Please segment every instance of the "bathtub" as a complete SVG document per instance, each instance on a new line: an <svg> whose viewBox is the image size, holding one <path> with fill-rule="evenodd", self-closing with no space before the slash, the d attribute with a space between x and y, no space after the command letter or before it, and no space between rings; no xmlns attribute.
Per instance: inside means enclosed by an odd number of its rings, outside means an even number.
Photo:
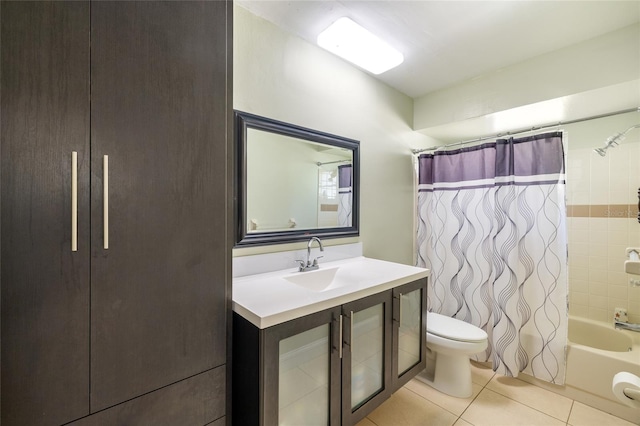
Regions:
<svg viewBox="0 0 640 426"><path fill-rule="evenodd" d="M626 371L640 376L640 333L631 331L614 329L613 324L600 322L578 317L569 317L569 324L567 354L567 365L565 386L556 386L538 380L526 375L519 375L520 378L568 397L625 419L635 424L640 424L640 410L629 407L619 402L613 394L611 389L613 376L620 371Z"/></svg>

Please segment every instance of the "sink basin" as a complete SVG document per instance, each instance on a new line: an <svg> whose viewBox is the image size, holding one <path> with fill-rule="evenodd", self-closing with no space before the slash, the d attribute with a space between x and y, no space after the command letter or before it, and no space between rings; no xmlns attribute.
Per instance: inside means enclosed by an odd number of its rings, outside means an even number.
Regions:
<svg viewBox="0 0 640 426"><path fill-rule="evenodd" d="M340 267L332 267L334 268L320 269L308 272L300 272L284 277L284 279L294 284L312 291L320 292L332 289L340 286L340 281L334 279L339 268Z"/></svg>

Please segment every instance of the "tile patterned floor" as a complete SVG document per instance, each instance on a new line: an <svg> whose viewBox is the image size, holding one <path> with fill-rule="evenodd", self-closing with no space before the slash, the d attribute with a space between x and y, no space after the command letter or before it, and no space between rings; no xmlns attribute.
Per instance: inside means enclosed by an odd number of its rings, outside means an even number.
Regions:
<svg viewBox="0 0 640 426"><path fill-rule="evenodd" d="M436 391L427 385L414 379L396 393L356 426L515 426L519 425L536 426L634 426L632 423L517 379L495 375L492 370L481 365L472 363L473 385L473 395L466 399L454 398Z"/></svg>

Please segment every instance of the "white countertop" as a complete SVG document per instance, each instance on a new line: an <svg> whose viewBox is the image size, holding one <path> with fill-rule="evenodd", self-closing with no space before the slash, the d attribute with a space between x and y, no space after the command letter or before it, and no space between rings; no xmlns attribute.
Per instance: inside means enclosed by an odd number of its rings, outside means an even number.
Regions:
<svg viewBox="0 0 640 426"><path fill-rule="evenodd" d="M336 268L335 282L340 284L333 289L333 284L323 291L315 291L304 288L288 281L285 277L309 274L313 274L319 271L301 272L295 268L279 271L233 278L233 310L258 327L262 329L387 290L428 276L429 270L402 264L361 257L347 259L332 262L320 263L320 271Z"/></svg>

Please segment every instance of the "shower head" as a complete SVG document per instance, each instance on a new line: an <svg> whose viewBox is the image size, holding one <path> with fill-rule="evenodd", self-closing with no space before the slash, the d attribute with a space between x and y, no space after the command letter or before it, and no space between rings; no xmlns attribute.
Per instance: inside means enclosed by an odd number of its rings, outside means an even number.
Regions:
<svg viewBox="0 0 640 426"><path fill-rule="evenodd" d="M598 153L600 156L605 157L606 155L606 150L608 147L608 146L604 148L598 148L594 149L594 152Z"/></svg>
<svg viewBox="0 0 640 426"><path fill-rule="evenodd" d="M617 146L621 142L625 139L627 133L633 129L640 127L640 124L630 127L621 133L616 133L615 135L608 137L605 142L605 146L601 148L594 149L594 152L598 153L600 156L604 157L606 156L606 152L609 148L613 148Z"/></svg>
<svg viewBox="0 0 640 426"><path fill-rule="evenodd" d="M617 146L625 138L625 134L623 133L618 133L610 137L609 136L605 142L605 146L601 148L597 148L593 150L601 156L604 157L606 156L606 151L610 148Z"/></svg>

